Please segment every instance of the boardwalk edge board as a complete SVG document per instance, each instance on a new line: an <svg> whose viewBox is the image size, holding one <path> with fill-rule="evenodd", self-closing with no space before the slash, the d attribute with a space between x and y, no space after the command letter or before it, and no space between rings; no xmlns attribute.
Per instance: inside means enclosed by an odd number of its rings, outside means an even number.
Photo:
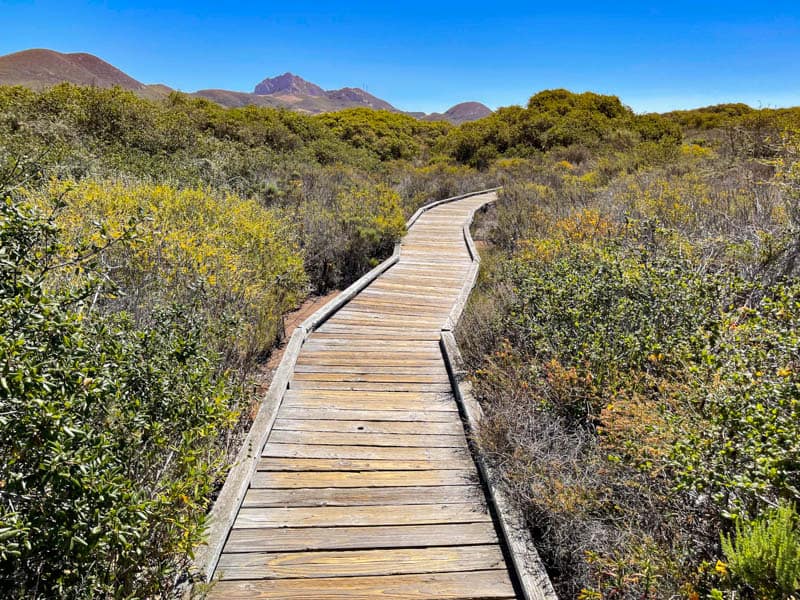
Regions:
<svg viewBox="0 0 800 600"><path fill-rule="evenodd" d="M474 449L473 455L488 496L488 500L499 523L503 541L509 553L518 584L525 600L559 600L541 560L523 516L513 505L505 492L498 484L499 476L478 450ZM483 415L482 408L472 393L470 383L465 380L462 357L453 333L471 291L475 284L480 266L480 257L470 233L470 227L476 208L463 228L463 234L472 262L469 273L456 303L453 307L445 324L442 328L440 345L455 397L464 418L469 435L477 430Z"/></svg>
<svg viewBox="0 0 800 600"><path fill-rule="evenodd" d="M230 530L244 499L251 477L255 473L260 456L277 415L278 409L285 393L303 344L311 333L383 273L399 261L401 243L397 243L392 255L339 294L298 326L292 334L267 392L260 405L258 412L237 456L231 467L221 490L208 515L208 530L206 541L195 549L194 564L196 570L205 582L211 581ZM456 196L433 202L418 209L406 223L407 230L427 211L443 204L495 191L501 188L496 187ZM475 272L470 272L469 286L466 293L472 288L477 271L475 260L477 256L467 227L464 232ZM459 296L461 307L456 316L460 314L466 299Z"/></svg>

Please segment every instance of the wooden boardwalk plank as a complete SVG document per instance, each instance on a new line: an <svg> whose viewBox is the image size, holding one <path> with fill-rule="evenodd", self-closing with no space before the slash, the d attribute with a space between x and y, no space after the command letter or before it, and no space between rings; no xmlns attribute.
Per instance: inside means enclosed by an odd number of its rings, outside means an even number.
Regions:
<svg viewBox="0 0 800 600"><path fill-rule="evenodd" d="M414 448L457 448L466 447L466 439L463 432L458 435L433 435L368 433L364 432L352 433L274 430L269 437L268 443L319 445L394 446Z"/></svg>
<svg viewBox="0 0 800 600"><path fill-rule="evenodd" d="M483 491L478 485L455 485L433 486L415 485L396 487L312 488L270 489L250 489L245 497L243 504L244 508L266 507L352 506L438 504L470 503L484 506Z"/></svg>
<svg viewBox="0 0 800 600"><path fill-rule="evenodd" d="M239 529L231 531L226 548L226 552L277 551L329 550L447 546L471 544L489 544L498 543L493 523L489 522L478 522L466 524L450 524L398 526L352 527L257 529Z"/></svg>
<svg viewBox="0 0 800 600"><path fill-rule="evenodd" d="M424 422L414 421L410 422L370 420L350 420L304 419L278 418L273 426L273 430L304 431L322 431L344 433L378 433L401 434L442 435L463 435L463 427L460 421L453 420L448 422Z"/></svg>
<svg viewBox="0 0 800 600"><path fill-rule="evenodd" d="M272 457L262 457L257 466L257 470L267 471L377 471L398 470L402 471L415 470L470 470L473 466L472 461L466 457L459 460L452 458L446 461L420 460L362 459L321 459L317 458L307 459Z"/></svg>
<svg viewBox="0 0 800 600"><path fill-rule="evenodd" d="M367 487L430 486L463 485L473 482L476 475L470 470L465 471L453 470L431 470L423 471L414 470L410 471L366 471L362 472L348 471L277 472L258 471L253 476L251 488L288 489L296 488Z"/></svg>
<svg viewBox="0 0 800 600"><path fill-rule="evenodd" d="M457 460L469 456L466 448L444 448L389 446L339 445L316 445L267 442L261 456L270 457L299 458L361 459L382 460L429 460L440 461Z"/></svg>
<svg viewBox="0 0 800 600"><path fill-rule="evenodd" d="M447 392L451 389L449 383L430 383L380 382L340 382L310 381L293 379L290 385L290 389L303 390L333 390L356 391L374 391L411 392L415 391L424 392Z"/></svg>
<svg viewBox="0 0 800 600"><path fill-rule="evenodd" d="M281 411L281 417L288 419L298 419L325 420L330 422L359 420L372 421L406 421L446 423L460 423L460 419L455 412L449 412L432 410L426 411L402 410L378 410L365 407L358 409L328 408L304 408L284 407Z"/></svg>
<svg viewBox="0 0 800 600"><path fill-rule="evenodd" d="M219 565L223 580L230 579L271 579L341 577L452 572L500 569L504 567L503 556L499 546L493 545L455 546L443 550L438 548L387 549L331 552L251 553L226 555Z"/></svg>
<svg viewBox="0 0 800 600"><path fill-rule="evenodd" d="M447 573L358 577L248 580L221 581L216 584L211 596L233 600L249 598L284 600L374 600L378 598L416 600L430 599L453 600L463 599L478 600L484 599L501 600L515 597L513 588L504 569L495 570Z"/></svg>
<svg viewBox="0 0 800 600"><path fill-rule="evenodd" d="M233 529L252 528L320 527L404 525L412 525L454 523L469 523L491 521L490 515L478 504L474 505L458 503L454 504L360 506L340 507L332 506L285 508L281 507L265 508L241 508L233 525Z"/></svg>

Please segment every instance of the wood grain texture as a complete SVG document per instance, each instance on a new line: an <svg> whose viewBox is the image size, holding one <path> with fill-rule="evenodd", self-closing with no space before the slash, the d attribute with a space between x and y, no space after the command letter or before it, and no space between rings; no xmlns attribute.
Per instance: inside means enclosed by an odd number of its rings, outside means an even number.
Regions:
<svg viewBox="0 0 800 600"><path fill-rule="evenodd" d="M404 471L394 470L392 471L371 471L357 472L353 471L309 472L256 472L253 476L250 489L259 488L283 489L292 488L379 487L408 486L427 486L464 485L474 478L473 470L460 471L456 470L418 470Z"/></svg>
<svg viewBox="0 0 800 600"><path fill-rule="evenodd" d="M497 544L440 548L385 549L331 552L295 552L228 554L221 560L218 568L221 573L221 579L260 579L313 578L435 573L503 569L504 565L502 552Z"/></svg>
<svg viewBox="0 0 800 600"><path fill-rule="evenodd" d="M400 471L417 470L468 470L472 468L472 461L466 456L462 459L457 459L453 457L445 461L421 460L340 459L322 458L288 458L262 457L258 464L257 469L263 471L362 471L383 471L396 470Z"/></svg>
<svg viewBox="0 0 800 600"><path fill-rule="evenodd" d="M454 420L442 423L437 422L360 420L299 419L286 418L280 418L273 424L273 429L277 430L300 431L318 431L344 433L373 433L396 434L445 435L463 435L463 425L458 421Z"/></svg>
<svg viewBox="0 0 800 600"><path fill-rule="evenodd" d="M504 569L483 571L359 577L247 580L221 581L215 584L209 597L235 600L249 598L284 600L375 600L383 598L415 600L446 599L466 599L477 600L484 599L501 600L515 597L514 590Z"/></svg>
<svg viewBox="0 0 800 600"><path fill-rule="evenodd" d="M227 552L235 553L264 551L268 552L279 551L328 550L384 548L439 547L472 544L493 544L497 542L494 524L488 521L475 523L399 526L301 528L257 529L241 529L231 530L226 548Z"/></svg>
<svg viewBox="0 0 800 600"><path fill-rule="evenodd" d="M241 508L234 524L234 529L245 528L322 527L351 526L410 525L452 523L471 523L492 520L480 504L459 504L353 506L343 507L332 506L314 507L305 507Z"/></svg>
<svg viewBox="0 0 800 600"><path fill-rule="evenodd" d="M349 506L439 504L469 503L484 508L483 491L478 485L464 485L443 485L433 486L415 485L399 487L351 487L276 489L249 489L242 506L248 508L262 507Z"/></svg>

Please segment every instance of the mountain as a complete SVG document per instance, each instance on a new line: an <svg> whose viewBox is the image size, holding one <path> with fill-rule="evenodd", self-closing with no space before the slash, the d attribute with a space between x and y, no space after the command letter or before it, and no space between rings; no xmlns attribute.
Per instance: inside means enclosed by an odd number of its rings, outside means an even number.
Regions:
<svg viewBox="0 0 800 600"><path fill-rule="evenodd" d="M426 120L433 121L444 120L456 125L466 122L480 119L492 114L493 111L483 104L478 102L465 102L453 106L444 113L433 113L420 117Z"/></svg>
<svg viewBox="0 0 800 600"><path fill-rule="evenodd" d="M291 73L288 72L273 78L266 78L255 87L252 103L262 105L266 98L270 98L287 107L311 113L326 112L355 107L363 107L400 112L389 103L358 88L345 88L334 90L325 90L317 85ZM205 90L197 93L209 98ZM237 100L242 98L237 96Z"/></svg>
<svg viewBox="0 0 800 600"><path fill-rule="evenodd" d="M31 49L0 57L0 85L20 85L40 90L62 82L105 88L117 86L149 99L163 99L175 90L163 84L146 85L99 58L88 53L62 53L45 49ZM256 85L253 93L216 89L200 90L189 95L205 98L227 107L241 107L250 105L285 108L311 114L336 111L348 108L361 107L402 113L388 102L361 89L348 87L335 90L327 90L294 74L288 72L276 77L264 79ZM455 124L484 117L491 112L485 105L475 102L468 102L454 106L443 114L405 113L420 119L449 121Z"/></svg>
<svg viewBox="0 0 800 600"><path fill-rule="evenodd" d="M22 85L35 89L42 89L64 81L80 85L103 87L119 86L125 89L136 91L144 90L146 86L110 64L90 54L82 53L66 54L44 49L31 49L3 56L0 56L0 83L7 85Z"/></svg>
<svg viewBox="0 0 800 600"><path fill-rule="evenodd" d="M281 94L286 95L309 96L322 96L326 93L322 88L291 73L288 72L274 78L267 78L262 81L255 87L254 94L260 95Z"/></svg>
<svg viewBox="0 0 800 600"><path fill-rule="evenodd" d="M149 99L159 99L167 97L173 90L167 86L161 84L147 85L131 77L112 65L93 55L86 53L62 53L46 49L31 49L0 57L0 85L21 85L38 91L59 83L67 82L79 85L106 88L117 86Z"/></svg>

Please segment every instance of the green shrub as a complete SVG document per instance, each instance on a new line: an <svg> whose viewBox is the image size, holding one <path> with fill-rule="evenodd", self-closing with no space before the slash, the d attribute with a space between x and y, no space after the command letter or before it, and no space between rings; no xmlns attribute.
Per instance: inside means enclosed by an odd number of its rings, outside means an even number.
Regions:
<svg viewBox="0 0 800 600"><path fill-rule="evenodd" d="M202 535L209 494L220 472L220 432L232 426L238 392L218 370L219 358L211 349L194 307L170 307L157 312L152 326L137 330L124 314L105 318L90 310L98 285L93 276L73 291L53 290L45 284L59 261L59 232L52 222L8 197L0 205L0 470L0 590L7 597L145 597L168 594ZM94 253L82 258L83 268L92 274Z"/></svg>
<svg viewBox="0 0 800 600"><path fill-rule="evenodd" d="M787 598L800 590L800 533L797 522L798 517L792 504L783 504L776 509L770 510L753 521L737 520L734 535L722 535L721 544L727 563L727 567L735 579L754 590L758 598Z"/></svg>
<svg viewBox="0 0 800 600"><path fill-rule="evenodd" d="M746 517L759 514L765 503L781 498L800 499L800 484L797 474L800 469L800 392L798 368L800 364L800 337L797 326L800 315L800 285L775 286L762 300L724 313L720 329L707 333L709 342L699 362L693 366L694 388L690 394L692 410L678 425L683 433L672 454L681 484L710 497L722 512Z"/></svg>

